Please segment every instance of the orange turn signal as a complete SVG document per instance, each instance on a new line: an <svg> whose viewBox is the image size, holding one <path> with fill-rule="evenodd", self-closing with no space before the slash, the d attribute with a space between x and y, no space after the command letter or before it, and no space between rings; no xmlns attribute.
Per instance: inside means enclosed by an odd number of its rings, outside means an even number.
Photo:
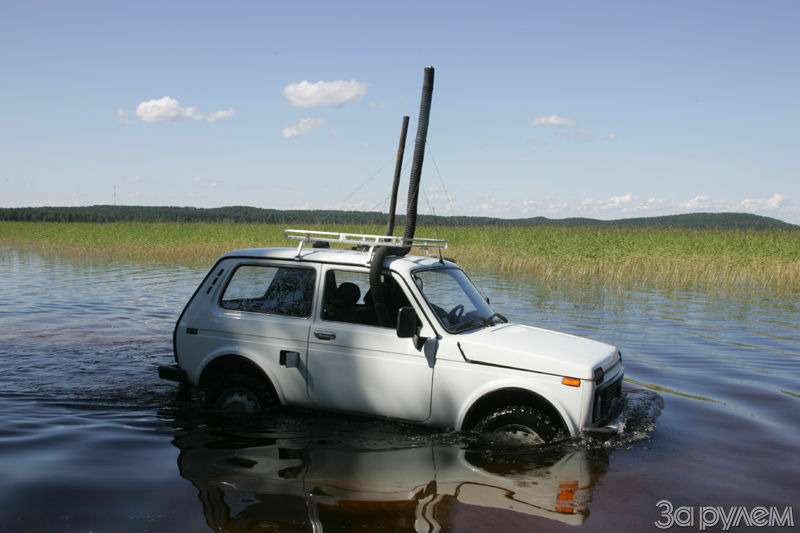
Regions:
<svg viewBox="0 0 800 533"><path fill-rule="evenodd" d="M564 514L575 514L575 493L578 489L578 481L573 481L571 482L563 482L559 483L559 493L556 500L556 512Z"/></svg>
<svg viewBox="0 0 800 533"><path fill-rule="evenodd" d="M579 378L569 377L563 377L561 381L563 385L574 387L580 387L581 381Z"/></svg>

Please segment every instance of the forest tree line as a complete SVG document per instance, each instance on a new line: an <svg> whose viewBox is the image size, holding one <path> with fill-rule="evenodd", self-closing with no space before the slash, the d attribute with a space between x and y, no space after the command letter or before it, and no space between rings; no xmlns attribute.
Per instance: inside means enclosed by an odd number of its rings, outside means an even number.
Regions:
<svg viewBox="0 0 800 533"><path fill-rule="evenodd" d="M381 225L387 222L387 213L362 211L314 210L282 210L240 206L209 208L162 206L134 206L95 205L76 207L34 207L0 208L0 220L40 222L91 222L95 223L126 222L212 222L327 225L334 224L368 224ZM689 228L731 228L748 229L795 228L799 227L773 218L744 213L692 213L688 214L608 220L585 218L550 219L545 217L507 219L473 216L419 215L418 224L449 226L529 226L544 225L567 226L680 227ZM406 216L398 214L397 223L401 227Z"/></svg>

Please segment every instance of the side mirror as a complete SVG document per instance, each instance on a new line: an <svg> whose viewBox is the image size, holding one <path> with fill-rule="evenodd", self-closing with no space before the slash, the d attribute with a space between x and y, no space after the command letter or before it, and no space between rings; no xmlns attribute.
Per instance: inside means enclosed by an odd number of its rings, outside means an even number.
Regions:
<svg viewBox="0 0 800 533"><path fill-rule="evenodd" d="M415 336L417 332L417 317L413 307L402 307L398 310L396 330L398 338L411 338Z"/></svg>

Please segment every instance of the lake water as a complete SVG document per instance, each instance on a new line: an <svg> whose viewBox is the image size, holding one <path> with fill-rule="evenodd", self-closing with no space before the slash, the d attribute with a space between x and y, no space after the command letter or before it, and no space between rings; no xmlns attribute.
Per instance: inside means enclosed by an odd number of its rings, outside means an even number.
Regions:
<svg viewBox="0 0 800 533"><path fill-rule="evenodd" d="M238 423L215 419L190 402L176 402L174 385L157 379L156 365L171 362L171 330L183 305L206 272L202 269L45 258L29 252L0 248L0 531L235 531L466 530L470 531L551 530L633 531L647 529L660 517L655 503L665 498L677 505L794 505L800 495L800 327L800 304L796 298L730 297L656 291L618 292L584 286L562 291L538 289L535 281L474 274L496 309L513 320L587 336L622 347L628 381L624 434L610 441L579 440L548 449L500 450L470 435L437 432L388 422L309 413L284 413Z"/></svg>

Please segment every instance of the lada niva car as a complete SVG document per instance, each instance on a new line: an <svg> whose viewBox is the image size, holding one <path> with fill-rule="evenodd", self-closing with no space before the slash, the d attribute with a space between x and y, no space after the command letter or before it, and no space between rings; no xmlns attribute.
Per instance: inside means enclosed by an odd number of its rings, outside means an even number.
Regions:
<svg viewBox="0 0 800 533"><path fill-rule="evenodd" d="M536 442L547 442L589 431L609 431L620 406L623 367L619 350L614 346L568 334L512 323L494 309L457 263L433 256L388 256L383 263L383 301L393 328L379 322L369 281L369 265L373 255L366 245L353 250L296 247L235 250L219 258L181 313L173 334L175 365L159 367L160 376L202 389L211 409L254 413L276 404L385 417L427 425L480 432L503 432ZM358 238L342 234L341 242L361 242Z"/></svg>

